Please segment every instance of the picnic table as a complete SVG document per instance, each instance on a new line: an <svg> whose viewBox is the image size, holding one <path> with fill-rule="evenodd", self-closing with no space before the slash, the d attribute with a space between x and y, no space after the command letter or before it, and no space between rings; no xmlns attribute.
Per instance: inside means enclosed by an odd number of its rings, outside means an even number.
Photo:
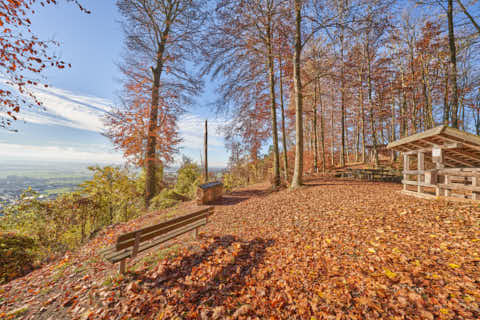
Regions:
<svg viewBox="0 0 480 320"><path fill-rule="evenodd" d="M335 175L336 177L345 178L350 178L362 180L375 181L387 181L392 182L401 180L401 174L397 173L391 169L387 168L375 168L357 169L347 168L344 170L338 170Z"/></svg>

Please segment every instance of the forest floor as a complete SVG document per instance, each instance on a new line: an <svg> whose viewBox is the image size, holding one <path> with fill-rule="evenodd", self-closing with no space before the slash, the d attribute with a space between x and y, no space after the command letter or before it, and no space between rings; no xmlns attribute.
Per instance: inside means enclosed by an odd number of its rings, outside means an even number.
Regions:
<svg viewBox="0 0 480 320"><path fill-rule="evenodd" d="M0 318L53 319L277 319L480 319L480 204L418 199L399 194L399 184L313 178L301 189L270 192L267 185L257 185L234 192L215 204L215 213L197 241L186 235L159 249L153 249L128 262L130 269L124 277L117 274L118 265L111 265L98 255L99 250L115 241L116 235L165 218L166 212L153 213L126 224L114 226L91 241L77 252L68 254L64 258L0 287ZM190 203L176 210L172 215L187 209Z"/></svg>

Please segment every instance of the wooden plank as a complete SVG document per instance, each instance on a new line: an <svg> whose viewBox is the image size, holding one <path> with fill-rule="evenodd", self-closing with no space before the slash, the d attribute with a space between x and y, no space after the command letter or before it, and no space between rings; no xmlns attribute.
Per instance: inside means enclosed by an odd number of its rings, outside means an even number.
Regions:
<svg viewBox="0 0 480 320"><path fill-rule="evenodd" d="M125 274L126 269L125 266L126 262L124 258L123 260L120 261L119 271L121 274Z"/></svg>
<svg viewBox="0 0 480 320"><path fill-rule="evenodd" d="M410 171L409 155L408 154L404 154L404 167L403 176L403 180L406 181L408 180L408 173L406 172ZM403 186L403 190L405 191L407 190L407 186L402 180Z"/></svg>
<svg viewBox="0 0 480 320"><path fill-rule="evenodd" d="M473 147L478 148L479 151L480 149L480 136L453 128L449 127L446 127L442 132L442 136L449 136L454 137L458 140L456 141L466 142Z"/></svg>
<svg viewBox="0 0 480 320"><path fill-rule="evenodd" d="M419 185L419 182L417 181L402 180L402 184L406 185L417 186ZM420 186L424 187L428 187L435 188L435 185L431 184L428 184L424 182L420 182Z"/></svg>
<svg viewBox="0 0 480 320"><path fill-rule="evenodd" d="M417 166L419 173L417 176L417 192L422 193L423 191L422 185L421 185L424 172L425 168L425 156L424 152L418 152Z"/></svg>
<svg viewBox="0 0 480 320"><path fill-rule="evenodd" d="M206 224L206 217L205 220L199 221L195 223L161 236L157 238L152 241L143 243L139 246L138 253L140 253L158 245L168 241L179 236L187 233ZM130 248L117 252L105 257L105 259L113 263L115 263L124 259L132 257L132 251L130 246Z"/></svg>
<svg viewBox="0 0 480 320"><path fill-rule="evenodd" d="M140 241L141 232L139 231L137 231L135 235L135 240L132 251L132 257L137 257L135 256L139 253L138 252Z"/></svg>
<svg viewBox="0 0 480 320"><path fill-rule="evenodd" d="M472 186L475 187L480 187L480 177L478 177L474 176L476 177L472 177ZM480 192L478 192L472 191L472 200L480 200Z"/></svg>
<svg viewBox="0 0 480 320"><path fill-rule="evenodd" d="M148 233L155 230L160 229L167 226L172 225L184 220L187 220L199 214L210 211L213 211L213 207L209 206L211 207L202 208L195 211L186 215L175 218L171 220L154 225L150 226L137 230L123 234L118 237L117 241L122 241L130 239L134 239L137 231L141 231L142 234Z"/></svg>
<svg viewBox="0 0 480 320"><path fill-rule="evenodd" d="M402 190L401 193L406 195L413 196L424 199L435 199L436 197L437 196L423 193L419 193L412 191L406 190Z"/></svg>
<svg viewBox="0 0 480 320"><path fill-rule="evenodd" d="M471 191L480 192L480 186L476 186L466 185L448 182L449 183L439 184L440 187L445 189L448 190L464 190Z"/></svg>
<svg viewBox="0 0 480 320"><path fill-rule="evenodd" d="M159 229L154 229L147 233L142 233L140 237L140 243L144 242L171 231L187 225L194 222L204 218L211 214L208 212L203 212L192 217L189 215L189 219L185 220L177 220L177 224L168 224ZM135 241L135 238L127 238L127 240L119 241L117 240L116 246L116 250L121 250L134 245ZM163 224L158 224L161 225Z"/></svg>
<svg viewBox="0 0 480 320"><path fill-rule="evenodd" d="M456 171L459 169L442 169L438 171L438 174L442 175L446 175L446 174L454 176L463 177L480 177L480 173L464 171Z"/></svg>

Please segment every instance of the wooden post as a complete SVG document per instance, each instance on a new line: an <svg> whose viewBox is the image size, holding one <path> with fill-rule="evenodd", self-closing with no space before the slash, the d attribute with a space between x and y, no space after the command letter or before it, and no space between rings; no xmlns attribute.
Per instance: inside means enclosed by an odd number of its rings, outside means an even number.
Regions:
<svg viewBox="0 0 480 320"><path fill-rule="evenodd" d="M422 152L418 152L417 157L418 163L417 168L418 172L417 185L417 192L419 193L423 193L423 187L421 186L422 180L424 174L425 168L424 153Z"/></svg>
<svg viewBox="0 0 480 320"><path fill-rule="evenodd" d="M473 187L477 187L480 186L479 180L480 180L478 177L474 176L473 178L472 176L472 185ZM472 200L480 200L480 193L476 192L477 191L472 191Z"/></svg>
<svg viewBox="0 0 480 320"><path fill-rule="evenodd" d="M135 237L135 242L132 251L132 258L136 257L136 256L138 253L140 238L140 232L136 232Z"/></svg>
<svg viewBox="0 0 480 320"><path fill-rule="evenodd" d="M198 228L195 228L194 231L194 239L198 239Z"/></svg>
<svg viewBox="0 0 480 320"><path fill-rule="evenodd" d="M120 265L119 270L120 274L125 274L125 265L126 259L124 259L120 261Z"/></svg>
<svg viewBox="0 0 480 320"><path fill-rule="evenodd" d="M404 155L404 167L403 178L406 182L408 179L408 175L406 173L409 169L410 171L409 159L409 155L405 154ZM403 186L403 190L405 191L407 190L407 186L404 182Z"/></svg>
<svg viewBox="0 0 480 320"><path fill-rule="evenodd" d="M444 182L447 187L448 188L445 188L444 192L443 192L445 196L449 197L451 193L449 188L448 187L448 186L451 182L451 176L447 175L445 175L445 182Z"/></svg>
<svg viewBox="0 0 480 320"><path fill-rule="evenodd" d="M207 120L205 120L205 124L204 143L204 159L205 157L204 164L204 175L205 183L209 182L208 181L208 129Z"/></svg>

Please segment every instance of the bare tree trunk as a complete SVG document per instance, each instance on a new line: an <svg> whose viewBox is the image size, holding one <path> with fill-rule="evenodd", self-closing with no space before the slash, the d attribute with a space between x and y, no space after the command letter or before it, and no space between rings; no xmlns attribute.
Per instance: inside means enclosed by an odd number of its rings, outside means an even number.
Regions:
<svg viewBox="0 0 480 320"><path fill-rule="evenodd" d="M318 171L318 140L317 119L317 83L315 79L314 88L314 95L313 116L313 128L314 148L314 172L317 173Z"/></svg>
<svg viewBox="0 0 480 320"><path fill-rule="evenodd" d="M159 96L160 76L159 67L161 64L157 62L157 67L152 69L154 81L153 80L152 95L152 100L150 112L147 143L146 160L146 175L145 198L145 207L148 208L150 201L155 195L157 191L156 188L156 133L158 118L158 110Z"/></svg>
<svg viewBox="0 0 480 320"><path fill-rule="evenodd" d="M345 73L344 50L344 44L343 29L342 27L341 42L341 64L342 62L341 71L341 146L340 163L341 167L345 167L345 155L346 143L345 130L346 132L345 123L346 114L345 105Z"/></svg>
<svg viewBox="0 0 480 320"><path fill-rule="evenodd" d="M355 121L355 142L355 162L359 162L360 156L360 127L358 117Z"/></svg>
<svg viewBox="0 0 480 320"><path fill-rule="evenodd" d="M282 129L282 140L283 150L284 158L283 156L284 164L284 172L285 180L288 181L288 157L287 152L286 133L285 114L284 107L283 86L282 62L280 57L279 63L280 73L280 97L281 107Z"/></svg>
<svg viewBox="0 0 480 320"><path fill-rule="evenodd" d="M448 70L448 66L446 66L445 73L444 99L443 121L444 125L448 125L450 121L450 113L449 94L449 78L448 74L449 74Z"/></svg>
<svg viewBox="0 0 480 320"><path fill-rule="evenodd" d="M204 180L206 184L208 181L208 120L205 120L204 145Z"/></svg>
<svg viewBox="0 0 480 320"><path fill-rule="evenodd" d="M368 72L367 76L368 88L368 94L370 110L370 122L372 133L372 149L374 154L375 166L379 166L379 160L377 148L377 137L375 125L375 119L373 102L372 93L372 88L371 65L371 60L369 48L368 38L367 37L366 50L367 66Z"/></svg>
<svg viewBox="0 0 480 320"><path fill-rule="evenodd" d="M453 10L453 0L448 0L448 9L447 13L448 27L448 34L450 54L450 80L452 84L452 108L451 113L452 127L458 128L458 106L459 108L458 99L457 71L456 50L455 37L454 33Z"/></svg>
<svg viewBox="0 0 480 320"><path fill-rule="evenodd" d="M146 157L146 164L145 207L148 208L151 200L159 190L156 190L156 134L158 119L159 97L160 83L160 79L163 69L163 57L166 43L170 30L170 26L168 23L164 31L163 31L157 54L156 66L152 70L153 78L152 93L152 97L148 130Z"/></svg>
<svg viewBox="0 0 480 320"><path fill-rule="evenodd" d="M267 26L267 48L268 52L267 61L269 72L270 91L271 107L272 136L273 140L273 151L274 155L273 164L273 180L272 178L273 187L277 187L280 186L280 172L279 159L278 136L277 122L276 113L275 88L274 65L274 58L273 56L271 39L272 37L271 22L271 13L269 12L267 19L268 19Z"/></svg>
<svg viewBox="0 0 480 320"><path fill-rule="evenodd" d="M303 183L303 120L303 105L302 86L300 73L302 44L301 35L301 14L302 0L294 0L295 8L296 23L295 34L295 38L294 69L294 82L295 100L296 122L296 147L295 164L291 187L296 188L300 187Z"/></svg>
<svg viewBox="0 0 480 320"><path fill-rule="evenodd" d="M320 112L321 137L321 141L322 159L322 171L325 175L326 167L326 163L325 144L325 136L324 117L324 113L322 99L322 94L320 90L319 94Z"/></svg>
<svg viewBox="0 0 480 320"><path fill-rule="evenodd" d="M331 163L332 167L335 167L335 145L334 126L334 114L333 107L332 105L331 116ZM332 103L333 105L333 100Z"/></svg>

